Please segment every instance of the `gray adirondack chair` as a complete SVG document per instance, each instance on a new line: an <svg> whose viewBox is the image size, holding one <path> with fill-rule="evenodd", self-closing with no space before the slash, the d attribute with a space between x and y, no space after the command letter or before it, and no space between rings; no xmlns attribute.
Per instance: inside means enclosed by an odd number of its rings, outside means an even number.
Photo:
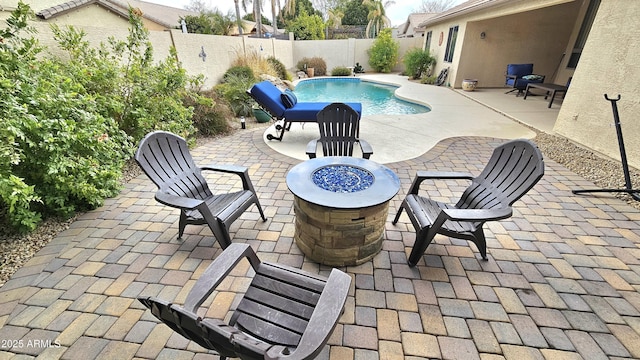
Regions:
<svg viewBox="0 0 640 360"><path fill-rule="evenodd" d="M202 225L207 224L223 249L227 247L231 242L228 229L235 220L253 204L258 208L261 218L267 221L248 174L248 168L230 165L212 165L201 167L195 165L186 142L183 138L171 133L162 131L156 131L148 134L141 141L135 155L135 159L144 172L159 187L154 198L159 202L168 206L180 209L179 229L178 238L182 238L186 224ZM202 170L223 172L238 175L242 181L243 190L229 193L214 194L210 189L206 180L202 175Z"/></svg>
<svg viewBox="0 0 640 360"><path fill-rule="evenodd" d="M410 266L415 266L437 233L452 237L469 240L475 243L483 259L487 261L486 248L486 241L483 229L484 222L504 219L512 216L512 204L529 191L540 179L544 173L544 164L542 154L536 145L528 140L520 139L507 142L496 148L481 174L475 177L465 173L449 172L435 172L419 171L409 191L392 223L396 224L404 208L405 209L416 231L416 238L408 262ZM465 190L457 203L452 205L432 200L418 195L420 184L426 179L464 179L471 180L470 186Z"/></svg>
<svg viewBox="0 0 640 360"><path fill-rule="evenodd" d="M317 150L318 143L321 144L324 156L352 156L355 144L359 144L364 158L368 160L373 153L372 147L364 140L359 138L359 124L360 118L359 114L348 105L341 103L332 103L323 108L317 115L317 122L319 126L320 134L320 138L310 141L307 146L306 152L309 158L315 158Z"/></svg>
<svg viewBox="0 0 640 360"><path fill-rule="evenodd" d="M238 357L242 359L313 359L318 355L328 340L342 313L352 278L338 269L333 269L327 279L315 276L300 270L283 265L261 262L248 244L233 243L212 262L195 284L187 296L184 307L152 297L139 297L139 301L152 311L153 315L184 337L218 353L222 359L229 357ZM217 319L204 319L197 315L199 308L240 261L247 258L256 274L230 319L229 324Z"/></svg>

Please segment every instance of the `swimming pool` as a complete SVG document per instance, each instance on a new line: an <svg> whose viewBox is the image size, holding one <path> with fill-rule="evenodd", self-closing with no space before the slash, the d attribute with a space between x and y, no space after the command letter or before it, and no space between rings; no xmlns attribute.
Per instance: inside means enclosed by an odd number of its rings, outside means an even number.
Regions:
<svg viewBox="0 0 640 360"><path fill-rule="evenodd" d="M318 78L300 81L297 85L294 91L299 101L310 102L360 102L363 106L363 115L386 114L390 115L415 114L428 112L431 109L425 106L402 100L394 96L394 91L398 87L365 81L355 78Z"/></svg>

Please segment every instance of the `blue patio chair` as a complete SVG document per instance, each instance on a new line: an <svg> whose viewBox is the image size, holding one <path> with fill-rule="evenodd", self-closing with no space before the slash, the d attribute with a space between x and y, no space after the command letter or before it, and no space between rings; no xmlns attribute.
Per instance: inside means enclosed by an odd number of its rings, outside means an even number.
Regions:
<svg viewBox="0 0 640 360"><path fill-rule="evenodd" d="M512 88L505 93L517 92L516 96L523 95L528 83L544 83L545 75L538 75L533 73L533 64L528 64L508 64L507 66L505 86Z"/></svg>

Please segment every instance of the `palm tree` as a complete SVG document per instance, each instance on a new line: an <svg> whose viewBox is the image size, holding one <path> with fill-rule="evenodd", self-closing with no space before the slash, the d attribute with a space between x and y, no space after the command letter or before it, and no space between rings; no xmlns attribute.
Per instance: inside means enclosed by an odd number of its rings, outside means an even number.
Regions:
<svg viewBox="0 0 640 360"><path fill-rule="evenodd" d="M277 17L276 10L281 8L280 4L280 0L271 0L272 21L273 31L273 36L277 36Z"/></svg>
<svg viewBox="0 0 640 360"><path fill-rule="evenodd" d="M328 39L329 37L329 29L330 27L336 29L340 27L341 26L342 18L344 17L344 13L339 9L335 8L336 9L328 9L327 12L327 16L328 18L326 23L327 25L325 28L325 38Z"/></svg>
<svg viewBox="0 0 640 360"><path fill-rule="evenodd" d="M296 0L286 0L283 11L283 13L289 16L293 17L296 13Z"/></svg>
<svg viewBox="0 0 640 360"><path fill-rule="evenodd" d="M328 17L327 22L328 26L330 26L334 28L338 28L341 25L342 19L344 16L344 12L339 9L335 8L336 9L329 9L327 12Z"/></svg>
<svg viewBox="0 0 640 360"><path fill-rule="evenodd" d="M386 16L385 11L385 7L391 5L395 3L394 1L387 1L383 4L381 0L363 0L363 4L369 8L369 13L367 18L369 22L368 23L366 29L366 36L370 38L375 38L383 28L387 27L391 27L391 23L390 19Z"/></svg>
<svg viewBox="0 0 640 360"><path fill-rule="evenodd" d="M261 12L262 8L262 0L253 0L253 11L254 19L256 22L256 32L258 37L261 38L262 36L262 16Z"/></svg>
<svg viewBox="0 0 640 360"><path fill-rule="evenodd" d="M235 4L236 20L239 34L242 35L243 33L242 19L240 16L240 0L234 0ZM246 12L246 0L242 0L241 2L243 10Z"/></svg>

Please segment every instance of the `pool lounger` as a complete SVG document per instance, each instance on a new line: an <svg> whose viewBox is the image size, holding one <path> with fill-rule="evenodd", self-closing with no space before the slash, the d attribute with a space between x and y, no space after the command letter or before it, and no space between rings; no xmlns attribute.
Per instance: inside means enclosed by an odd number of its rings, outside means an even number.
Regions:
<svg viewBox="0 0 640 360"><path fill-rule="evenodd" d="M283 124L275 126L280 132L280 136L275 136L271 134L266 135L268 140L276 139L281 141L286 130L289 130L293 122L317 122L316 114L331 102L297 102L294 106L289 108L285 107L281 97L282 91L268 81L263 81L252 86L248 91L250 95L258 104L262 108L268 112L276 121L283 120ZM361 103L346 103L351 107L361 116L362 112L362 107Z"/></svg>

